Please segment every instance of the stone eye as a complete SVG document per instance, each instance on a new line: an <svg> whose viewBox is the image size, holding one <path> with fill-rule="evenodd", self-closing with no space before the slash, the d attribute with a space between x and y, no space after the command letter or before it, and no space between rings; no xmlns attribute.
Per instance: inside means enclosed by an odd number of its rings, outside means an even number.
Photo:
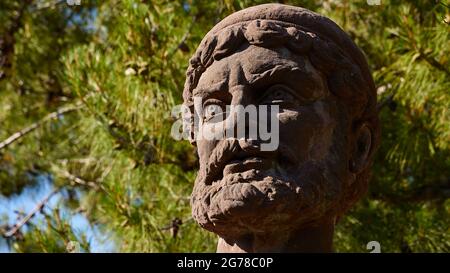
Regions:
<svg viewBox="0 0 450 273"><path fill-rule="evenodd" d="M292 93L295 92L288 87L283 85L275 85L271 87L265 92L265 95L262 100L262 104L278 104L280 105L291 106L297 103L297 97Z"/></svg>
<svg viewBox="0 0 450 273"><path fill-rule="evenodd" d="M224 110L222 105L218 103L211 103L205 105L203 111L203 120L206 122L211 121L209 122L214 122L223 121L221 120L214 120L220 118L223 116Z"/></svg>

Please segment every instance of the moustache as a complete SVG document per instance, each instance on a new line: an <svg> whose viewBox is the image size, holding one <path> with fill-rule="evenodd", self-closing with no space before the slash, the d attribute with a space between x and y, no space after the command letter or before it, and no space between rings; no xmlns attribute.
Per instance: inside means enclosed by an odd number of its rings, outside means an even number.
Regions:
<svg viewBox="0 0 450 273"><path fill-rule="evenodd" d="M230 138L228 139L224 139L219 141L211 153L206 163L201 165L198 182L204 185L210 185L216 181L220 181L223 177L224 173L230 173L241 170L244 166L244 162L247 168L254 166L262 165L266 168L270 167L271 163L279 163L288 166L293 166L297 164L297 157L288 146L281 144L279 146L276 150L270 151L263 151L260 147L262 142L255 140ZM231 163L236 163L232 166L226 166Z"/></svg>

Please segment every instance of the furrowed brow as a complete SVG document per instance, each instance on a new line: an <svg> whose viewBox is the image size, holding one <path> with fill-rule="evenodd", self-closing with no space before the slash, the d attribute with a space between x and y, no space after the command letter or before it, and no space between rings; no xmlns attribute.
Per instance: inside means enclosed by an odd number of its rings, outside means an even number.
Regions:
<svg viewBox="0 0 450 273"><path fill-rule="evenodd" d="M204 97L211 96L212 94L220 92L220 93L225 92L227 92L227 87L228 83L227 79L224 79L223 81L213 84L210 86L204 87L206 86L201 86L194 89L193 94L193 96L200 96Z"/></svg>
<svg viewBox="0 0 450 273"><path fill-rule="evenodd" d="M249 78L247 75L248 80L248 84L252 87L259 89L259 88L264 87L266 82L271 82L270 79L274 79L280 77L287 81L286 84L296 91L300 93L305 94L305 92L313 92L312 97L319 97L325 94L321 91L315 89L310 87L315 85L314 84L310 85L300 84L296 81L305 80L312 84L318 81L312 75L306 71L295 65L278 64L267 69L259 73L251 75Z"/></svg>
<svg viewBox="0 0 450 273"><path fill-rule="evenodd" d="M250 75L245 75L248 80L248 84L253 85L257 85L261 80L274 77L281 74L282 73L286 73L301 72L301 69L297 66L288 65L284 64L282 65L278 64L278 65L273 66L259 73Z"/></svg>

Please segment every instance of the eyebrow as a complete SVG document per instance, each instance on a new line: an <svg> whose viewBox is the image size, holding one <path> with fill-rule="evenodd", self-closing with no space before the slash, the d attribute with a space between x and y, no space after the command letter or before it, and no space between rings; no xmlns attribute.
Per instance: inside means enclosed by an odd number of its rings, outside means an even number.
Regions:
<svg viewBox="0 0 450 273"><path fill-rule="evenodd" d="M219 82L207 87L199 87L195 88L193 92L193 96L195 96L201 94L205 94L208 96L214 93L221 92L227 92L228 80L229 79L225 79Z"/></svg>
<svg viewBox="0 0 450 273"><path fill-rule="evenodd" d="M318 94L318 90L309 88L307 85L297 83L296 81L303 80L311 81L313 86L317 85L318 79L313 76L309 73L296 65L280 64L276 64L278 65L271 66L260 73L251 75L250 77L246 75L250 89L255 87L259 89L264 88L266 84L263 86L259 85L261 81L280 76L284 78L285 82L289 86L294 90L301 93L306 92L312 92L312 97L319 97L325 95L321 90ZM291 79L290 74L294 74L298 74L299 77L295 77L295 79ZM268 85L277 84L272 82ZM288 77L285 76L288 75ZM288 82L285 81L288 80Z"/></svg>
<svg viewBox="0 0 450 273"><path fill-rule="evenodd" d="M249 85L256 85L260 81L263 79L269 78L273 77L279 73L288 73L299 72L307 77L312 80L316 80L314 78L310 76L310 74L303 71L297 66L293 66L284 64L284 65L277 64L277 65L271 67L259 73L251 75L249 78L246 74L246 77Z"/></svg>
<svg viewBox="0 0 450 273"><path fill-rule="evenodd" d="M269 79L278 75L281 73L291 74L294 73L300 73L305 76L308 80L313 81L317 81L317 79L313 77L308 73L302 70L299 66L294 65L280 64L272 65L268 68L261 72L253 74L243 72L245 76L246 81L246 85L251 89L258 86L261 81ZM198 87L193 90L193 97L201 94L202 97L209 97L213 95L223 94L224 95L229 92L228 83L229 82L228 78L219 82L206 87L202 86ZM298 90L298 86L295 84L289 84L294 90Z"/></svg>

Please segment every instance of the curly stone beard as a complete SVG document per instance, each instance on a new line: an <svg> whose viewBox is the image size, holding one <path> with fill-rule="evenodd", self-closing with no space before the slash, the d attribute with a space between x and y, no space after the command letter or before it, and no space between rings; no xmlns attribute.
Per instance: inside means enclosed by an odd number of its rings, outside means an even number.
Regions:
<svg viewBox="0 0 450 273"><path fill-rule="evenodd" d="M343 145L332 145L328 155L322 161L308 160L304 162L296 162L295 156L289 154L289 149L281 144L278 150L273 153L266 153L240 147L236 139L220 141L211 154L207 163L203 164L195 183L191 199L193 217L202 227L226 239L232 239L249 234L287 231L315 224L320 219L327 215L335 215L340 206L340 200L342 196L343 181L348 181L348 172L336 168L338 164L330 159L339 159L345 154ZM240 162L233 164L232 159L241 158ZM264 160L255 160L253 156L261 156Z"/></svg>

